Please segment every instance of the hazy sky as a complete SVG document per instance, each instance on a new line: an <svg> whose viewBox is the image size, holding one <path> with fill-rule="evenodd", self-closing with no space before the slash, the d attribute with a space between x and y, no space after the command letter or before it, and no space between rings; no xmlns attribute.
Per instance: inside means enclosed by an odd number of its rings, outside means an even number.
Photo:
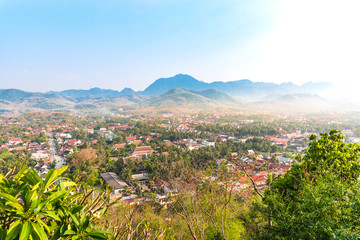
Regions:
<svg viewBox="0 0 360 240"><path fill-rule="evenodd" d="M327 81L336 83L360 85L360 0L354 0L167 0L0 0L0 88L15 88L33 91L61 90L70 88L87 89L94 87L108 88L120 90L125 87L142 90L157 78L172 76L179 73L189 74L198 79L207 82L245 79L268 82L293 82L299 84L310 81Z"/></svg>

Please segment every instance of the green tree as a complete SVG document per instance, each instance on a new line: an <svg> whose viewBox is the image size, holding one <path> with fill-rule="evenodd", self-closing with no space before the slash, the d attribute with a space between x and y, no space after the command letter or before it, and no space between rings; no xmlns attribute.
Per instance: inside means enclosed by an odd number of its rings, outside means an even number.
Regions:
<svg viewBox="0 0 360 240"><path fill-rule="evenodd" d="M325 133L321 133L321 138L317 140L315 135L310 137L311 142L308 150L304 156L299 156L298 160L301 164L295 164L285 175L275 178L268 191L266 191L263 201L264 205L263 212L268 220L268 224L262 228L261 233L255 238L270 239L358 239L360 227L358 220L360 216L360 185L358 181L360 174L360 165L359 161L360 155L358 144L345 143L345 138L338 130L332 130L329 134Z"/></svg>

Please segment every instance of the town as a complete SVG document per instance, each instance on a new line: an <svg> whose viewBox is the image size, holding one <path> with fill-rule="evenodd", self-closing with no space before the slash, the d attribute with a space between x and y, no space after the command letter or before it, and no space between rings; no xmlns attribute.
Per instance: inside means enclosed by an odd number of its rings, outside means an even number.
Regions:
<svg viewBox="0 0 360 240"><path fill-rule="evenodd" d="M1 118L1 158L6 162L2 167L3 172L14 163L15 159L26 159L44 179L50 169L69 165L69 175L74 179L97 185L102 182L112 187L112 198L127 204L141 203L147 199L147 193L154 192L159 201L178 190L173 188L175 181L186 185L188 176L197 171L203 171L208 168L217 169L224 167L237 175L232 181L234 191L252 190L255 183L259 188L264 188L269 174L282 174L289 170L299 155L306 151L310 136L325 131L333 125L344 127L342 131L351 143L360 141L357 124L349 124L349 120L316 121L312 119L288 117L288 119L267 115L262 116L221 114L196 114L190 115L168 113L154 115L132 114L116 117L90 117L72 116L64 113L36 114L29 113L19 116L5 116Z"/></svg>

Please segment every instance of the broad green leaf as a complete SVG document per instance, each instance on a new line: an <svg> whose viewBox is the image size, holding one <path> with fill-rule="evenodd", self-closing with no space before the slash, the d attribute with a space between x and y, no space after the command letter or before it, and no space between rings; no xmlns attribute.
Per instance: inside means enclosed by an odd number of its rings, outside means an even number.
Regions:
<svg viewBox="0 0 360 240"><path fill-rule="evenodd" d="M46 240L48 239L47 235L44 230L44 229L39 226L39 225L35 223L31 223L34 230L40 238L42 240Z"/></svg>
<svg viewBox="0 0 360 240"><path fill-rule="evenodd" d="M60 175L67 170L68 166L67 165L62 167L58 169L57 170L58 174Z"/></svg>
<svg viewBox="0 0 360 240"><path fill-rule="evenodd" d="M53 169L49 170L49 171L44 182L44 189L47 189L52 183L53 185L53 180L57 177L57 173L55 169Z"/></svg>
<svg viewBox="0 0 360 240"><path fill-rule="evenodd" d="M60 185L61 189L65 189L67 187L76 186L76 183L71 181L64 181L66 182L61 182Z"/></svg>
<svg viewBox="0 0 360 240"><path fill-rule="evenodd" d="M36 182L42 182L43 181L39 175L33 167L30 167L30 171L32 174L31 175L34 179L35 177Z"/></svg>
<svg viewBox="0 0 360 240"><path fill-rule="evenodd" d="M14 179L17 180L18 180L23 177L24 173L28 172L28 169L26 168L21 168L17 174L15 175Z"/></svg>
<svg viewBox="0 0 360 240"><path fill-rule="evenodd" d="M97 231L93 231L86 234L88 236L94 239L108 239L108 237L104 234L108 234L110 233L106 231L102 231L101 230Z"/></svg>
<svg viewBox="0 0 360 240"><path fill-rule="evenodd" d="M38 189L42 183L42 180L40 181L32 187L32 189L33 191Z"/></svg>
<svg viewBox="0 0 360 240"><path fill-rule="evenodd" d="M40 208L39 211L46 205L51 203L52 202L61 198L67 194L67 191L56 191L58 192L53 192L46 200L46 201L41 204L39 208Z"/></svg>
<svg viewBox="0 0 360 240"><path fill-rule="evenodd" d="M19 203L17 199L11 195L6 193L0 193L0 197L1 197L8 201L6 205L8 205L12 206L17 209L20 210L24 209L23 208L23 206Z"/></svg>
<svg viewBox="0 0 360 240"><path fill-rule="evenodd" d="M46 211L44 212L39 212L39 215L42 215L47 216L55 220L60 221L61 221L60 217L57 215L55 211Z"/></svg>
<svg viewBox="0 0 360 240"><path fill-rule="evenodd" d="M42 227L44 229L49 233L51 232L49 226L46 226L48 225L44 223L40 218L36 218L36 220Z"/></svg>
<svg viewBox="0 0 360 240"><path fill-rule="evenodd" d="M73 235L77 234L75 231L71 230L66 230L64 233L64 235Z"/></svg>
<svg viewBox="0 0 360 240"><path fill-rule="evenodd" d="M26 240L28 238L32 231L32 227L30 222L25 222L22 227L20 235L19 240Z"/></svg>
<svg viewBox="0 0 360 240"><path fill-rule="evenodd" d="M20 220L16 221L16 222L12 224L7 233L6 240L11 240L18 236L20 232L22 227Z"/></svg>
<svg viewBox="0 0 360 240"><path fill-rule="evenodd" d="M69 212L69 214L73 220L76 225L79 226L80 224L80 222L78 218L76 218L78 217Z"/></svg>
<svg viewBox="0 0 360 240"><path fill-rule="evenodd" d="M0 197L1 197L7 200L8 201L15 202L13 203L18 203L17 197L16 199L15 197L11 195L6 193L1 193L0 191Z"/></svg>
<svg viewBox="0 0 360 240"><path fill-rule="evenodd" d="M71 213L74 214L79 212L85 207L83 206L77 206L71 209Z"/></svg>
<svg viewBox="0 0 360 240"><path fill-rule="evenodd" d="M60 237L60 232L61 228L59 226L56 231L54 233L51 239L54 240L56 240L60 238L61 236Z"/></svg>
<svg viewBox="0 0 360 240"><path fill-rule="evenodd" d="M39 199L37 195L36 195L31 199L32 203L31 201L30 211L32 212L38 207L39 203Z"/></svg>
<svg viewBox="0 0 360 240"><path fill-rule="evenodd" d="M40 236L38 234L35 230L33 230L29 237L30 240L41 240Z"/></svg>

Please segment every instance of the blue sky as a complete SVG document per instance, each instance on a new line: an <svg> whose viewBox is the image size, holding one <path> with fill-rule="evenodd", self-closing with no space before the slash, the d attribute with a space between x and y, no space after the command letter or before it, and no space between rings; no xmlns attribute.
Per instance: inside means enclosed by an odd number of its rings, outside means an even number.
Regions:
<svg viewBox="0 0 360 240"><path fill-rule="evenodd" d="M85 89L96 87L116 89L120 90L125 87L142 90L157 78L172 76L179 73L186 73L206 82L245 79L268 82L285 82L292 81L299 84L309 81L324 81L337 82L344 76L344 82L351 83L360 80L356 55L360 52L358 47L359 37L355 29L359 20L356 1L333 1L249 0L92 0L81 1L55 0L49 1L21 0L0 0L0 88L16 88L33 91L63 90L72 88Z"/></svg>

